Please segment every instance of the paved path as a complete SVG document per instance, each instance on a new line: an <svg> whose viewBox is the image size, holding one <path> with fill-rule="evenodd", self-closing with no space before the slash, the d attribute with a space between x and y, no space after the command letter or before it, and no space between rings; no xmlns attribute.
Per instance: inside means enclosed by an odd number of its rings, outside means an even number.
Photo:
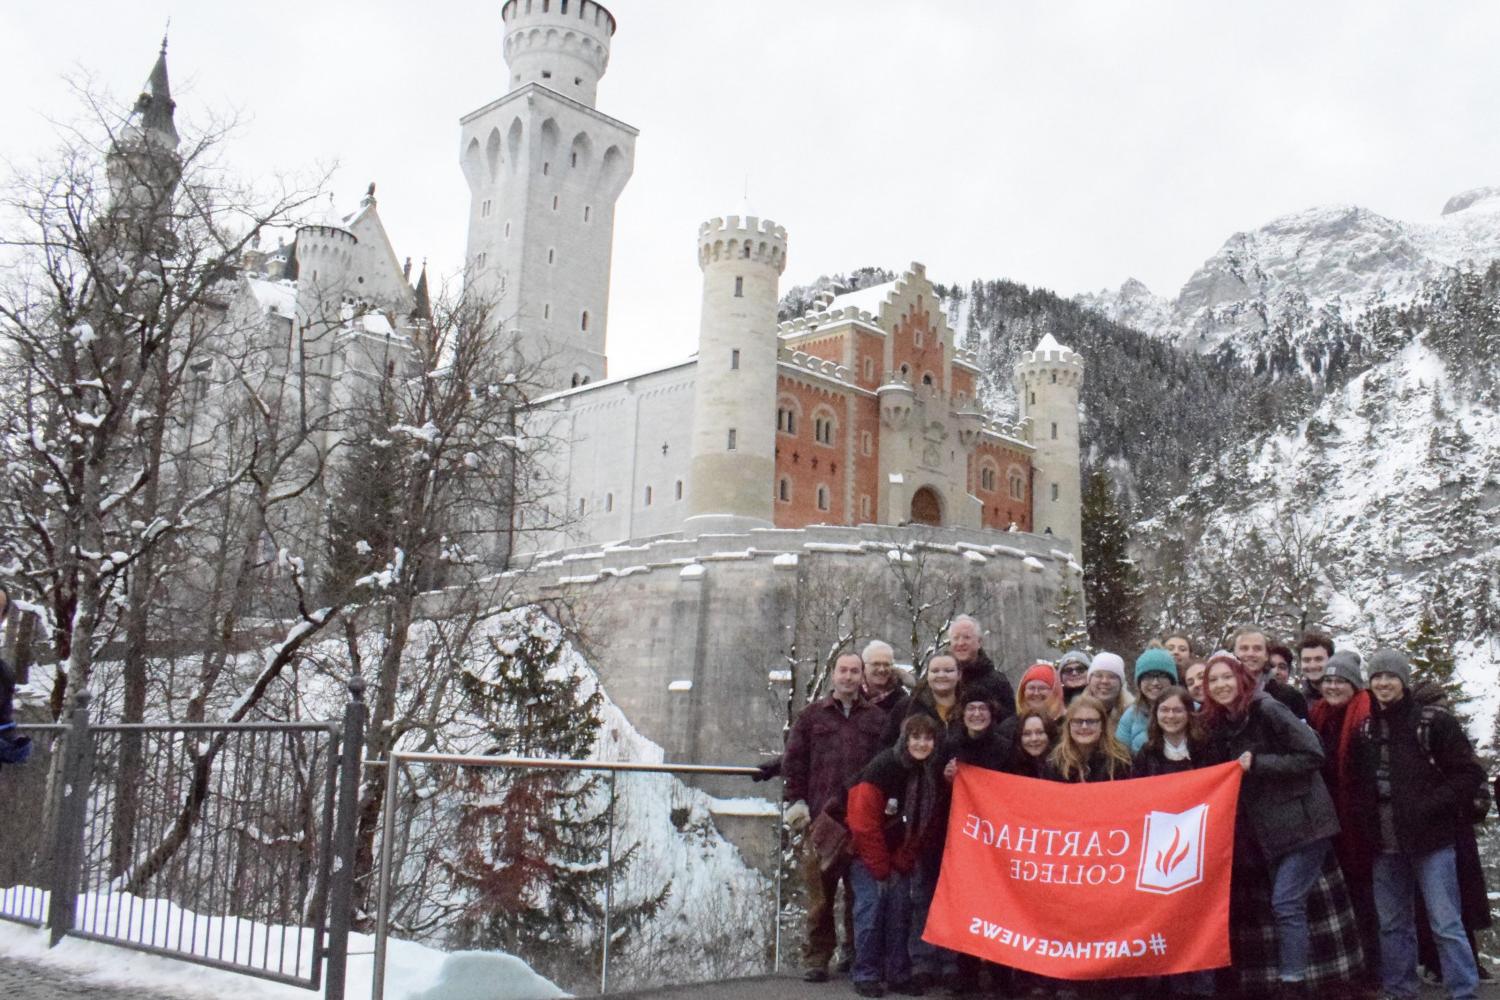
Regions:
<svg viewBox="0 0 1500 1000"><path fill-rule="evenodd" d="M826 984L806 984L793 974L782 976L769 976L710 984L698 984L625 994L611 994L618 1000L689 1000L816 1000L842 1000L856 996L847 979L837 978ZM1479 990L1480 1000L1500 1000L1500 983L1482 983ZM1422 1000L1440 1000L1446 995L1439 989L1428 987L1422 991ZM927 995L941 997L948 995L946 990L933 990ZM897 994L888 994L894 1000L901 1000Z"/></svg>
<svg viewBox="0 0 1500 1000"><path fill-rule="evenodd" d="M85 980L82 976L50 966L44 966L6 955L0 955L0 997L34 1000L179 1000L178 995L159 992L145 992L137 988L104 986Z"/></svg>

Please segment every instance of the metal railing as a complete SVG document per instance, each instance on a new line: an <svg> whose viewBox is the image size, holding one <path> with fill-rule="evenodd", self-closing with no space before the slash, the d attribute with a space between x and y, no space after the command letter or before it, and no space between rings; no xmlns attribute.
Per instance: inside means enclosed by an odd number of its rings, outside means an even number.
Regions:
<svg viewBox="0 0 1500 1000"><path fill-rule="evenodd" d="M431 780L435 771L446 769L451 775L466 771L484 775L516 775L566 772L603 778L603 790L584 779L571 785L559 774L561 795L602 797L604 806L593 817L604 822L602 857L596 860L604 873L601 925L596 936L598 993L611 992L620 903L615 894L622 862L643 844L619 844L616 817L622 775L643 774L699 778L712 776L750 778L758 773L756 768L732 766L634 763L409 752L395 752L385 762L367 761L367 766L384 764L388 769L382 813L383 824L377 859L372 1000L383 1000L398 868L413 866L413 856L424 849L412 844L412 830L424 827L428 822L403 808L402 802L419 803L431 813L452 813L455 801L442 799L443 790L451 795L461 787L456 778L445 782ZM780 804L767 803L774 811L774 843L766 855L773 859L771 920L767 966L739 973L776 971L780 969L783 898L783 850L786 833L783 809ZM496 789L505 778L490 782L470 782L460 798L470 802L502 799ZM535 955L516 954L535 968ZM482 910L486 904L481 900L475 907ZM635 981L630 988L648 985Z"/></svg>
<svg viewBox="0 0 1500 1000"><path fill-rule="evenodd" d="M312 989L327 983L329 997L341 997L350 913L349 864L333 864L336 826L343 859L352 856L354 784L357 780L364 719L361 683L353 683L344 722L92 724L86 692L78 697L67 725L18 727L31 736L52 739L22 770L44 807L33 814L40 834L35 844L0 844L0 917L49 928L53 945L70 935Z"/></svg>

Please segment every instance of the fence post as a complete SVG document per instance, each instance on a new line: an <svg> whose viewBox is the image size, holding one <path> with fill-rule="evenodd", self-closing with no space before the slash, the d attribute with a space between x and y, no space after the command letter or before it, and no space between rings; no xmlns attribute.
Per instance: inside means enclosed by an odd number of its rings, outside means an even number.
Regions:
<svg viewBox="0 0 1500 1000"><path fill-rule="evenodd" d="M329 885L328 936L326 948L325 993L326 1000L344 1000L350 928L352 919L354 878L354 860L359 787L367 710L364 700L365 682L357 673L347 682L350 699L346 707L340 744L339 779L333 851L333 869Z"/></svg>
<svg viewBox="0 0 1500 1000"><path fill-rule="evenodd" d="M51 877L48 922L51 946L56 946L75 925L77 896L81 885L86 809L90 791L93 751L93 743L89 720L89 691L83 690L76 693L65 741L62 769L62 789L57 812L56 840Z"/></svg>

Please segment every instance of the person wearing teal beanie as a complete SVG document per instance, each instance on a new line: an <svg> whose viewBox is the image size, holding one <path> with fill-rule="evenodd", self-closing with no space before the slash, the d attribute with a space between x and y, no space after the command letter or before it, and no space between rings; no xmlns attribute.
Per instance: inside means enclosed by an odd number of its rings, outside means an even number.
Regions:
<svg viewBox="0 0 1500 1000"><path fill-rule="evenodd" d="M1117 727L1117 738L1128 747L1133 755L1143 747L1147 739L1150 718L1157 702L1166 690L1180 681L1175 660L1165 648L1148 648L1135 661L1134 675L1138 696L1134 704L1121 714Z"/></svg>

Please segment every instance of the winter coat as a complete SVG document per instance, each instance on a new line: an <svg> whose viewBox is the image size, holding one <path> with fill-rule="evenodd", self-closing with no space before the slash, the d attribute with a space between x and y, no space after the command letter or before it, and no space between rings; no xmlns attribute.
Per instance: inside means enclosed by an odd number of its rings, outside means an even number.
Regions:
<svg viewBox="0 0 1500 1000"><path fill-rule="evenodd" d="M1184 760L1167 760L1162 747L1158 745L1144 745L1135 753L1131 771L1131 778L1151 777L1188 771L1205 764L1208 750L1205 746L1189 743L1189 757Z"/></svg>
<svg viewBox="0 0 1500 1000"><path fill-rule="evenodd" d="M1234 761L1247 751L1252 754L1251 770L1243 778L1237 815L1237 839L1258 848L1263 858L1272 861L1297 848L1337 834L1340 828L1335 808L1322 777L1323 749L1317 734L1293 714L1292 710L1265 692L1256 692L1243 719L1223 721L1210 735L1212 761Z"/></svg>
<svg viewBox="0 0 1500 1000"><path fill-rule="evenodd" d="M1294 687L1271 676L1266 678L1262 688L1265 693L1289 708L1296 717L1305 721L1308 717L1308 702L1304 695Z"/></svg>
<svg viewBox="0 0 1500 1000"><path fill-rule="evenodd" d="M881 748L880 740L886 714L865 699L857 699L846 714L837 700L830 696L808 705L793 724L785 745L782 763L785 799L790 802L805 800L813 817L817 815L832 796L841 795L849 780L859 772Z"/></svg>
<svg viewBox="0 0 1500 1000"><path fill-rule="evenodd" d="M904 748L890 747L882 751L862 770L849 789L847 797L846 820L855 854L876 880L883 881L893 872L910 873L935 833L940 812L939 789L942 780L935 764L936 753L925 762L915 762Z"/></svg>
<svg viewBox="0 0 1500 1000"><path fill-rule="evenodd" d="M1093 783L1129 779L1132 775L1131 765L1127 763L1118 765L1112 778L1108 769L1100 759L1101 754L1096 753L1085 763L1079 773L1070 778L1065 778L1058 767L1050 760L1050 754L1041 774L1047 780L1071 783Z"/></svg>
<svg viewBox="0 0 1500 1000"><path fill-rule="evenodd" d="M15 673L9 663L0 657L0 725L11 725L14 721L13 715L14 709L14 692L17 679Z"/></svg>
<svg viewBox="0 0 1500 1000"><path fill-rule="evenodd" d="M959 689L960 703L980 696L996 704L999 713L994 721L998 723L1014 713L1015 695L1012 685L1004 673L998 670L986 652L982 648L977 651L975 660L968 663L960 663L960 680Z"/></svg>
<svg viewBox="0 0 1500 1000"><path fill-rule="evenodd" d="M893 688L878 697L869 698L870 702L883 711L888 718L893 715L905 716L905 710L911 696L904 684L898 682Z"/></svg>
<svg viewBox="0 0 1500 1000"><path fill-rule="evenodd" d="M1148 732L1151 707L1141 699L1121 713L1116 730L1116 738L1134 754L1138 753L1146 743Z"/></svg>
<svg viewBox="0 0 1500 1000"><path fill-rule="evenodd" d="M977 737L970 736L966 728L960 726L957 732L950 735L943 749L942 765L955 759L962 763L997 771L1002 770L1009 752L1010 744L1001 734L999 726L992 725ZM1005 722L1013 722L1014 716Z"/></svg>
<svg viewBox="0 0 1500 1000"><path fill-rule="evenodd" d="M926 714L936 722L945 740L962 727L962 697L950 710L948 720L944 720L926 684L921 684L905 702L900 712L893 711L884 716L884 723L880 741L882 749L893 746L898 742L901 727L907 717L918 714Z"/></svg>
<svg viewBox="0 0 1500 1000"><path fill-rule="evenodd" d="M1417 733L1423 707L1408 695L1391 705L1372 703L1370 716L1354 739L1353 764L1355 811L1374 843L1379 846L1379 803L1377 783L1383 745L1389 748L1390 802L1397 844L1404 853L1423 854L1452 845L1462 808L1472 801L1486 775L1457 719L1446 711L1433 712L1429 729L1429 751L1422 746Z"/></svg>

